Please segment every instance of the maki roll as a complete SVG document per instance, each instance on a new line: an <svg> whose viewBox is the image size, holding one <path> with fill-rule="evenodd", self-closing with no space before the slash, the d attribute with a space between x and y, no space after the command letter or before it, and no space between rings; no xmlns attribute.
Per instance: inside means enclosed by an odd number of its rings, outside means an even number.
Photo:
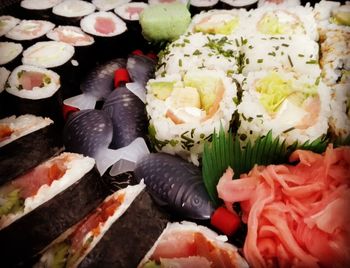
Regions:
<svg viewBox="0 0 350 268"><path fill-rule="evenodd" d="M0 185L15 178L49 158L63 149L61 138L57 134L57 130L52 120L48 118L39 117L28 114L17 117L15 116L0 119L0 128L1 132L0 143L0 168L2 171L0 175Z"/></svg>
<svg viewBox="0 0 350 268"><path fill-rule="evenodd" d="M13 69L9 67L14 65L12 63L16 62L16 59L18 59L20 54L22 53L23 49L22 45L17 43L11 42L0 42L0 65L4 65L10 69ZM17 63L16 66L18 65Z"/></svg>
<svg viewBox="0 0 350 268"><path fill-rule="evenodd" d="M43 68L27 65L22 65L15 68L8 79L6 90L7 94L7 100L15 114L19 115L28 113L38 115L52 117L58 124L61 119L62 121L62 116L60 113L60 109L61 99L59 89L61 85L60 80L60 76L56 73L50 70Z"/></svg>
<svg viewBox="0 0 350 268"><path fill-rule="evenodd" d="M169 223L156 242L142 260L137 268L158 267L242 267L249 267L245 260L240 255L237 248L231 244L227 243L227 237L218 235L218 234L206 227L190 222L184 222L176 223Z"/></svg>
<svg viewBox="0 0 350 268"><path fill-rule="evenodd" d="M204 142L209 139L215 130L219 130L221 125L225 130L228 130L232 116L236 108L235 104L232 100L236 98L237 90L235 85L222 71L208 70L198 70L194 71L189 71L182 77L174 75L148 81L147 90L147 111L150 118L149 134L154 145L157 150L173 154L178 154L197 165L199 164L198 159L203 150Z"/></svg>
<svg viewBox="0 0 350 268"><path fill-rule="evenodd" d="M202 11L207 11L215 8L219 1L220 0L191 0L190 3L190 8L191 14L196 14L201 12Z"/></svg>
<svg viewBox="0 0 350 268"><path fill-rule="evenodd" d="M51 9L56 5L63 1L64 0L22 0L20 4L22 8L21 12L24 13L22 17L31 18L40 18L49 19L51 15Z"/></svg>
<svg viewBox="0 0 350 268"><path fill-rule="evenodd" d="M104 12L103 11L99 12L93 13L88 16L84 17L81 21L80 25L82 29L86 32L91 34L95 36L108 37L116 36L121 34L127 30L126 26L124 22L111 12Z"/></svg>
<svg viewBox="0 0 350 268"><path fill-rule="evenodd" d="M6 15L2 15L1 17L0 15L0 37L3 36L20 22L20 20L14 17Z"/></svg>
<svg viewBox="0 0 350 268"><path fill-rule="evenodd" d="M52 68L60 66L67 62L73 57L74 53L74 47L66 43L54 41L47 41L45 42L39 42L30 47L26 49L23 53L22 63L26 65L31 65L44 68Z"/></svg>
<svg viewBox="0 0 350 268"><path fill-rule="evenodd" d="M257 7L257 4L258 0L220 0L222 7L225 9L239 8L252 9Z"/></svg>
<svg viewBox="0 0 350 268"><path fill-rule="evenodd" d="M81 30L81 28L74 26L59 26L47 33L47 37L52 40L66 43L76 47L87 46L91 46L94 42L94 38L91 36L85 33Z"/></svg>
<svg viewBox="0 0 350 268"><path fill-rule="evenodd" d="M238 133L242 141L254 141L257 137L265 135L271 130L273 137L279 137L286 140L286 144L291 144L297 141L301 143L315 140L320 137L327 134L328 126L327 122L330 114L329 106L330 100L330 89L318 78L314 78L303 74L289 73L281 70L279 71L264 71L248 73L246 81L243 85L243 94L241 103L238 106L239 119L240 125L238 129Z"/></svg>
<svg viewBox="0 0 350 268"><path fill-rule="evenodd" d="M101 11L108 11L114 9L119 6L129 2L131 2L131 0L92 0L92 3Z"/></svg>
<svg viewBox="0 0 350 268"><path fill-rule="evenodd" d="M37 254L41 251L51 242L63 232L84 217L107 196L106 192L97 176L92 169L94 165L94 160L88 157L76 154L68 153L64 153L49 160L38 166L29 172L2 186L0 190L2 203L1 202L0 233L0 243L7 246L2 248L1 257L3 266L11 267L27 261L33 256Z"/></svg>
<svg viewBox="0 0 350 268"><path fill-rule="evenodd" d="M8 86L6 89L7 92L17 97L35 100L39 99L48 98L55 94L60 87L60 77L55 72L46 69L28 65L21 65L16 68L11 74L8 80Z"/></svg>
<svg viewBox="0 0 350 268"><path fill-rule="evenodd" d="M56 19L61 23L68 24L79 25L79 23L82 17L86 16L94 12L96 8L93 4L85 1L77 0L66 0L61 3L55 6L52 11L53 14L56 15Z"/></svg>
<svg viewBox="0 0 350 268"><path fill-rule="evenodd" d="M118 220L132 204L136 198L144 188L144 183L127 187L116 192L109 196L92 211L92 212L79 222L61 235L46 249L37 265L34 267L52 267L58 265L57 267L78 267L88 254L97 255L94 252L96 246L101 242L103 242L102 238L107 235L109 230L115 224L117 225ZM116 240L119 238L117 237L109 237L109 239ZM91 259L87 261L91 266L92 262ZM98 264L98 260L94 260L93 263ZM109 249L110 253L113 250ZM113 247L117 250L119 248ZM103 253L99 251L98 254Z"/></svg>
<svg viewBox="0 0 350 268"><path fill-rule="evenodd" d="M34 39L36 39L43 36L48 32L56 26L52 23L48 21L40 20L22 20L19 24L10 30L6 35L6 37L12 40L21 41L28 41L28 42Z"/></svg>

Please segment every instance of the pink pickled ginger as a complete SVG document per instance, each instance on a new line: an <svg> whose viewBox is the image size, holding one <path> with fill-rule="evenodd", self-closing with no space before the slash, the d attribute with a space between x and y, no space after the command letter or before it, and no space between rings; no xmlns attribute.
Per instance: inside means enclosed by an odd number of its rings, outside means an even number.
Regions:
<svg viewBox="0 0 350 268"><path fill-rule="evenodd" d="M309 151L297 150L290 156L290 161L294 162L299 161L297 165L282 165L256 166L250 171L248 175L244 174L240 179L232 180L233 172L230 167L219 181L217 188L219 196L231 211L233 202L240 202L243 214L241 219L249 226L244 246L244 255L251 267L350 267L350 147L342 147L334 149L330 144L324 154L320 155Z"/></svg>

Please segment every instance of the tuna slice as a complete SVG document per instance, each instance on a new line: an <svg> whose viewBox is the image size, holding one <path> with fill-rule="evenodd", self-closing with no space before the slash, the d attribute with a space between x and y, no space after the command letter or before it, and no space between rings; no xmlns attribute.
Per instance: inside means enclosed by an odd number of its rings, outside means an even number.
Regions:
<svg viewBox="0 0 350 268"><path fill-rule="evenodd" d="M30 90L31 90L36 87L40 87L43 85L43 81L45 77L45 74L38 72L27 71L23 71L19 79L20 84L22 85L23 89Z"/></svg>
<svg viewBox="0 0 350 268"><path fill-rule="evenodd" d="M296 166L284 165L256 166L246 175L242 175L240 179L232 180L233 171L229 168L219 181L217 188L219 195L231 210L233 202L240 202L243 213L242 217L248 226L248 231L244 246L244 255L252 267L290 267L294 266L303 267L350 267L350 152L350 147L342 147L334 149L331 144L323 155L307 151L297 150L291 155L290 162L300 161Z"/></svg>
<svg viewBox="0 0 350 268"><path fill-rule="evenodd" d="M114 22L111 18L97 17L96 20L94 27L97 32L107 35L114 32L116 30L116 26Z"/></svg>

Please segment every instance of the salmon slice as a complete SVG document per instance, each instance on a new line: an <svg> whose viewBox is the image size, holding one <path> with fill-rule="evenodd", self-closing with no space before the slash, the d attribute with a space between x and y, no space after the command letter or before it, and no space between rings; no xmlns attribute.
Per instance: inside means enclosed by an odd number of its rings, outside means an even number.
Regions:
<svg viewBox="0 0 350 268"><path fill-rule="evenodd" d="M12 134L15 131L13 130L7 125L0 125L0 142L1 142L6 139L10 138Z"/></svg>

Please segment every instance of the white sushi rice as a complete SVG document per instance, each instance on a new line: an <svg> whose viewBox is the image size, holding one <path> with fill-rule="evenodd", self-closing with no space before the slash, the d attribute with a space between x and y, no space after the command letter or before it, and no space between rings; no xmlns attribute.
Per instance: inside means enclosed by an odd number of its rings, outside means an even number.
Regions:
<svg viewBox="0 0 350 268"><path fill-rule="evenodd" d="M0 67L0 93L2 93L5 88L5 85L10 74L10 71L8 70L4 67Z"/></svg>
<svg viewBox="0 0 350 268"><path fill-rule="evenodd" d="M68 44L63 42L51 41L45 41L43 42L38 42L34 45L25 50L23 53L22 63L26 65L31 65L46 68L51 68L60 66L64 64L70 60L73 56L75 51L74 47Z"/></svg>
<svg viewBox="0 0 350 268"><path fill-rule="evenodd" d="M0 126L3 125L7 126L13 131L10 137L0 142L0 147L2 147L26 135L36 131L45 127L53 123L53 121L49 118L44 118L42 117L29 114L25 114L27 115L23 115L16 117L17 116L12 116L1 119L0 120Z"/></svg>
<svg viewBox="0 0 350 268"><path fill-rule="evenodd" d="M47 37L52 40L57 41L59 41L67 43L73 46L86 46L90 45L94 43L94 38L81 30L80 27L72 26L59 26L47 33Z"/></svg>
<svg viewBox="0 0 350 268"><path fill-rule="evenodd" d="M189 235L189 233L200 233L205 236L206 240L211 242L215 247L222 250L226 252L227 255L232 255L236 257L230 259L236 259L236 264L234 267L248 268L249 267L245 260L239 255L237 248L233 245L227 242L227 236L219 235L215 232L208 228L204 226L198 225L196 223L185 221L180 222L168 223L167 226L154 244L141 261L137 267L142 268L151 258L157 247L162 244L162 240L166 241L166 237L171 237L173 234L175 238L179 234L183 233L184 234Z"/></svg>
<svg viewBox="0 0 350 268"><path fill-rule="evenodd" d="M332 134L336 137L343 139L347 138L350 134L350 111L349 113L350 107L350 80L346 83L341 83L333 87L332 97L331 104L331 112L332 110L330 121L330 125Z"/></svg>
<svg viewBox="0 0 350 268"><path fill-rule="evenodd" d="M230 35L228 34L242 35L245 31L245 25L247 24L248 16L248 12L243 9L221 10L215 10L215 9L207 12L203 12L194 16L190 25L189 26L188 31L193 32L200 32L214 34L221 34Z"/></svg>
<svg viewBox="0 0 350 268"><path fill-rule="evenodd" d="M48 21L40 20L22 20L19 24L10 30L6 35L6 37L10 39L19 41L26 40L30 40L41 37L42 36L55 27L56 26L52 23Z"/></svg>
<svg viewBox="0 0 350 268"><path fill-rule="evenodd" d="M114 9L119 6L124 4L127 3L131 2L131 0L92 0L92 3L101 11L108 11Z"/></svg>
<svg viewBox="0 0 350 268"><path fill-rule="evenodd" d="M249 38L247 44L242 47L246 59L245 66L243 70L243 74L246 75L250 72L265 70L273 70L282 69L288 71L293 71L298 73L307 74L316 77L320 75L321 71L319 64L319 47L318 43L304 36L297 35L295 36L283 36L266 38L260 35Z"/></svg>
<svg viewBox="0 0 350 268"><path fill-rule="evenodd" d="M256 3L257 2L259 1L257 0L220 0L221 2L236 8L240 8L247 7Z"/></svg>
<svg viewBox="0 0 350 268"><path fill-rule="evenodd" d="M350 28L348 31L338 30L329 30L325 35L325 41L321 45L321 50L322 56L321 63L323 70L323 77L325 82L329 85L334 85L341 77L343 69L344 70L350 71Z"/></svg>
<svg viewBox="0 0 350 268"><path fill-rule="evenodd" d="M8 86L6 89L7 92L15 96L22 98L35 100L38 99L48 98L55 94L60 87L60 79L59 75L54 72L50 70L38 67L26 65L22 65L15 68L12 72L8 80ZM43 74L45 78L43 82L39 87L35 86L30 90L24 88L20 80L21 75L25 72L33 72Z"/></svg>
<svg viewBox="0 0 350 268"><path fill-rule="evenodd" d="M261 7L267 5L277 5L281 7L281 6L286 7L292 7L300 5L300 1L298 0L259 0L258 3L258 7Z"/></svg>
<svg viewBox="0 0 350 268"><path fill-rule="evenodd" d="M85 1L79 0L66 0L59 4L54 7L52 11L55 14L64 17L72 18L77 17L82 17L90 14L94 12L96 8L94 4Z"/></svg>
<svg viewBox="0 0 350 268"><path fill-rule="evenodd" d="M45 162L44 164L48 164L55 159L63 159L68 157L68 161L64 163L67 169L63 176L57 180L54 180L50 186L46 185L41 186L35 196L29 197L25 199L24 204L24 208L23 212L19 212L14 214L10 214L0 217L0 230L11 224L15 221L19 219L54 197L78 181L93 168L95 163L94 159L89 157L85 157L81 155L73 153L62 153L62 154Z"/></svg>
<svg viewBox="0 0 350 268"><path fill-rule="evenodd" d="M31 10L42 10L49 9L53 7L63 1L64 0L22 0L20 4L23 8Z"/></svg>
<svg viewBox="0 0 350 268"><path fill-rule="evenodd" d="M238 65L237 61L239 57L239 49L234 39L241 40L240 37L229 39L224 35L210 35L208 36L202 33L187 33L179 38L178 40L170 44L164 52L159 60L156 76L163 76L171 74L183 74L187 71L195 68L199 68L213 70L221 70L225 72L231 72L235 73L238 72Z"/></svg>
<svg viewBox="0 0 350 268"><path fill-rule="evenodd" d="M119 35L123 33L127 30L127 27L124 21L117 17L114 13L110 12L100 11L101 12L96 12L89 15L83 18L80 23L82 30L90 34L97 36L106 37L110 37ZM97 30L96 27L96 23L98 19L108 19L112 20L115 26L115 27L114 31L107 33L103 33Z"/></svg>
<svg viewBox="0 0 350 268"><path fill-rule="evenodd" d="M300 144L308 141L312 141L327 133L328 127L328 121L330 114L330 89L321 81L316 82L314 78L309 76L292 73L287 73L280 70L278 73L284 80L292 80L293 88L300 89L306 88L309 85L315 85L317 89L317 93L320 101L319 112L315 121L308 122L306 128L299 128L298 126L303 119L311 114L303 108L296 105L287 99L282 102L276 112L271 114L265 109L260 100L261 94L255 90L257 81L267 76L270 72L262 71L248 74L245 82L243 85L243 93L242 102L238 105L238 109L240 125L238 130L238 134L248 138L244 141L253 141L259 136L266 135L271 129L273 137L279 137L286 140L287 144L291 144L298 140Z"/></svg>
<svg viewBox="0 0 350 268"><path fill-rule="evenodd" d="M21 54L23 50L23 46L21 44L10 42L0 42L0 65L3 65L8 63L15 59L15 58Z"/></svg>
<svg viewBox="0 0 350 268"><path fill-rule="evenodd" d="M188 5L188 4L190 0L171 0L173 1L169 0L148 0L148 3L151 5L162 4L173 3L177 2L175 3L180 3Z"/></svg>
<svg viewBox="0 0 350 268"><path fill-rule="evenodd" d="M114 11L117 15L123 19L128 20L135 21L139 20L139 15L144 9L148 7L148 5L147 3L139 2L130 2L132 3L128 3L118 6Z"/></svg>
<svg viewBox="0 0 350 268"><path fill-rule="evenodd" d="M207 70L198 70L186 72L186 76L202 76L206 78L218 79L222 82L224 89L224 93L219 105L218 109L213 116L208 119L194 120L191 117L192 113L188 111L189 115L176 114L177 109L173 111L177 116L186 118L184 123L176 124L173 120L166 116L169 110L172 110L171 96L164 100L157 98L152 90L152 82L161 82L165 81L175 82L175 87L181 88L185 86L179 75L170 75L163 78L159 78L155 80L150 80L147 89L147 104L146 108L150 119L150 124L154 129L154 138L164 144L162 147L157 149L170 154L177 154L198 166L198 159L203 151L204 143L214 132L214 130L219 131L221 125L226 132L229 128L233 113L237 109L233 100L236 97L237 91L235 84L221 71Z"/></svg>
<svg viewBox="0 0 350 268"><path fill-rule="evenodd" d="M0 36L2 36L4 35L14 27L20 22L20 20L14 17L6 15L2 15L4 16L0 16Z"/></svg>

